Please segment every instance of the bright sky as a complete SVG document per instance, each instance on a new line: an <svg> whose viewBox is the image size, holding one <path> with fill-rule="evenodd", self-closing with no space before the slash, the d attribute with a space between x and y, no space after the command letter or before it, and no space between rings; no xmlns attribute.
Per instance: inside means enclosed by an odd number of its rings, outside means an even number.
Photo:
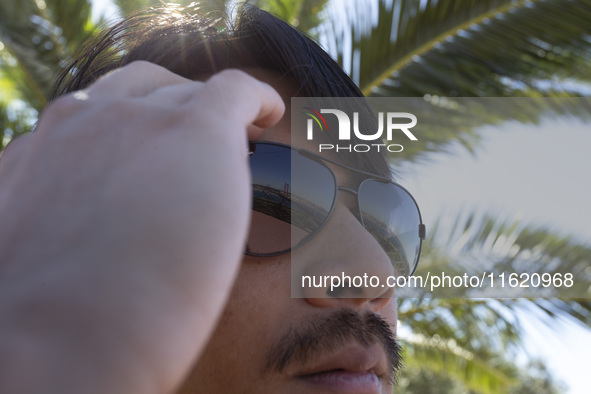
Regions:
<svg viewBox="0 0 591 394"><path fill-rule="evenodd" d="M591 142L591 129L581 125L570 127L563 123L550 125L543 130L519 126L519 130L488 130L486 140L476 158L459 149L455 155L441 155L429 165L416 165L407 169L404 183L418 200L427 223L437 217L443 212L453 212L463 207L474 208L480 207L491 213L499 212L507 218L520 217L538 224L550 224L566 234L576 235L583 242L591 242L591 210L588 205L591 200L591 157L588 152ZM570 394L589 394L589 373L588 368L591 363L591 330L571 323L560 324L552 330L534 321L530 315L524 314L522 318L527 333L526 346L532 354L544 359L557 378L568 385ZM93 0L93 15L105 15L109 20L115 16L116 10L109 0Z"/></svg>

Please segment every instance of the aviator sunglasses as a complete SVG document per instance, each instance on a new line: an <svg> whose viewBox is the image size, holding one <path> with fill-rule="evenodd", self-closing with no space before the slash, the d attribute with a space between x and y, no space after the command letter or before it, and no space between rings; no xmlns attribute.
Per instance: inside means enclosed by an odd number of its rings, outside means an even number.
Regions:
<svg viewBox="0 0 591 394"><path fill-rule="evenodd" d="M249 150L253 195L251 225L245 254L255 256L273 256L287 253L302 246L320 232L328 220L335 206L338 192L343 192L356 196L356 206L351 210L366 230L373 236L389 257L398 275L406 276L414 273L419 259L422 241L425 237L425 229L417 203L409 192L401 186L383 177L353 168L308 151L277 143L257 141L249 143ZM353 173L362 180L355 189L338 185L335 174L327 163L335 165Z"/></svg>

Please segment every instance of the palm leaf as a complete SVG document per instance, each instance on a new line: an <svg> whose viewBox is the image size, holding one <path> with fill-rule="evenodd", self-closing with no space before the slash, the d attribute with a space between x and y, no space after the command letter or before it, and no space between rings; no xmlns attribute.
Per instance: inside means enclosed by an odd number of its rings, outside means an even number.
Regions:
<svg viewBox="0 0 591 394"><path fill-rule="evenodd" d="M587 82L591 77L588 66L591 43L588 37L591 14L591 0L536 0L532 1L498 0L381 1L367 0L350 4L349 15L367 14L369 10L376 10L377 18L358 18L361 22L349 21L345 23L334 21L323 29L323 36L329 47L337 49L337 58L357 80L364 93L381 96L413 97L428 94L442 96L521 96L536 93L544 95L549 91L540 85L539 81L573 79ZM345 58L344 53L353 54Z"/></svg>
<svg viewBox="0 0 591 394"><path fill-rule="evenodd" d="M587 297L591 290L591 275L588 271L591 245L575 241L571 237L561 235L543 227L537 227L513 220L505 221L497 219L490 215L477 215L470 212L452 226L443 228L436 222L430 231L429 237L425 243L418 274L445 272L451 275L460 275L464 273L471 275L480 275L484 272L505 273L507 278L510 273L524 273L572 274L574 279L571 287L553 286L527 289L527 293L518 293L532 297ZM591 324L591 318L587 304L582 305L574 302L588 312L578 313L575 317L586 324ZM445 293L449 296L467 296L466 289L458 288ZM506 297L511 297L511 293L497 287L497 297L500 291Z"/></svg>
<svg viewBox="0 0 591 394"><path fill-rule="evenodd" d="M549 113L547 107L527 108L532 102L509 112L490 112L490 108L480 108L467 119L458 119L458 113L441 108L442 96L449 103L453 96L464 97L554 97L557 104L564 97L586 95L591 89L591 44L588 21L591 17L591 0L456 0L423 1L417 0L364 0L347 2L344 11L333 2L326 12L332 16L319 26L319 36L329 50L357 82L366 95L382 97L424 97L426 102L416 104L423 115L419 118L423 128L418 141L404 145L404 152L389 155L394 163L421 160L434 151L448 151L452 142L458 142L472 153L480 143L480 126L501 123L508 120L537 122ZM582 108L563 108L579 114L589 109L584 102Z"/></svg>
<svg viewBox="0 0 591 394"><path fill-rule="evenodd" d="M495 98L491 97L473 98L457 97L445 98L429 95L419 98L367 98L368 102L376 112L389 112L394 108L398 111L409 112L417 116L418 124L413 130L419 140L410 142L404 137L404 141L391 141L404 143L404 151L389 155L390 162L395 165L411 161L418 162L428 160L433 152L444 153L457 152L455 144L459 144L471 153L475 153L479 147L483 128L489 129L495 125L500 130L505 123L517 123L538 125L549 119L578 119L588 123L591 117L591 99L580 97L570 97L564 92L555 92L554 97L537 97Z"/></svg>
<svg viewBox="0 0 591 394"><path fill-rule="evenodd" d="M80 45L86 40L94 29L94 25L90 24L91 18L91 0L44 0L48 10L45 14L45 18L51 21L57 27L59 27L60 35L58 39L64 43L68 50L68 54L75 52Z"/></svg>
<svg viewBox="0 0 591 394"><path fill-rule="evenodd" d="M45 2L36 2L32 0L2 2L0 4L0 40L10 54L17 62L17 66L11 66L6 63L2 65L5 74L14 80L21 92L22 98L31 106L39 111L45 106L54 76L64 61L71 55L68 46L75 47L86 37L85 28L88 28L90 4L88 0L49 0Z"/></svg>
<svg viewBox="0 0 591 394"><path fill-rule="evenodd" d="M591 324L591 303L585 299L476 299L464 297L458 298L433 298L429 297L403 298L399 300L398 319L415 335L422 340L412 345L408 364L435 370L445 370L468 386L475 383L477 388L487 387L494 391L486 382L470 383L470 373L464 367L476 372L481 363L502 375L504 362L497 357L502 353L505 361L509 361L522 341L522 329L518 316L526 315L556 330L555 319L565 319L578 322L588 328ZM473 261L486 259L493 265L510 271L512 262L519 256L533 264L559 259L560 263L555 270L578 272L577 280L590 279L586 271L591 250L589 245L577 243L568 237L561 236L542 228L537 228L517 222L494 219L490 216L470 213L459 216L451 226L444 226L438 221L432 227L424 246L424 253L418 274L443 270L449 275L462 274L470 269ZM462 354L471 355L467 358L478 360L477 365L468 367L461 358ZM451 342L457 354L446 354L445 345ZM436 338L435 345L424 338ZM487 370L481 372L486 376Z"/></svg>
<svg viewBox="0 0 591 394"><path fill-rule="evenodd" d="M35 112L31 113L30 109L23 105L17 106L10 106L0 100L0 157L3 150L11 140L29 131L32 124L32 120L37 116ZM0 89L2 88L2 84L0 80Z"/></svg>
<svg viewBox="0 0 591 394"><path fill-rule="evenodd" d="M457 346L470 352L483 359L507 349L514 350L519 344L521 329L519 322L512 318L512 314L508 314L506 306L495 301L482 299L448 298L430 299L424 298L404 298L399 301L399 320L414 333L426 337L435 337L453 341Z"/></svg>
<svg viewBox="0 0 591 394"><path fill-rule="evenodd" d="M507 369L503 367L503 363L500 359L497 363L492 359L482 359L477 355L461 347L452 339L443 339L437 335L427 337L422 335L412 334L401 339L406 355L406 362L409 367L429 369L438 372L443 372L459 380L467 387L483 394L504 392L516 382Z"/></svg>
<svg viewBox="0 0 591 394"><path fill-rule="evenodd" d="M200 12L205 14L214 12L217 13L226 14L229 1L227 0L202 0L196 2L192 0L178 0L174 1L154 0L114 0L113 3L120 9L120 14L124 16L135 13L139 11L154 7L155 8L168 7L172 10L177 7L187 7L200 10Z"/></svg>
<svg viewBox="0 0 591 394"><path fill-rule="evenodd" d="M323 12L329 0L252 0L248 2L270 12L288 22L302 31L314 36L316 28L323 22L325 14Z"/></svg>
<svg viewBox="0 0 591 394"><path fill-rule="evenodd" d="M591 244L578 242L569 236L561 235L545 227L536 227L520 221L511 220L507 221L499 220L490 214L479 217L472 213L466 219L472 224L468 225L459 224L450 230L448 242L454 237L457 241L446 244L451 249L457 251L459 258L468 258L475 255L480 259L488 258L501 268L510 269L516 261L520 261L521 265L526 266L523 261L529 261L532 266L539 266L554 267L548 272L570 272L577 276L579 283L583 286L588 286L589 282L588 270L591 253ZM587 293L588 288L582 288L583 294ZM434 232L432 237L436 238L438 234Z"/></svg>

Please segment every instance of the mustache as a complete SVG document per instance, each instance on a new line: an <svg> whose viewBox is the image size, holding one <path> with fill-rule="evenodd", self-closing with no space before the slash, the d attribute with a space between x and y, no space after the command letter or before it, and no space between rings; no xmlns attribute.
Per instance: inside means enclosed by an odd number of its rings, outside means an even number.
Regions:
<svg viewBox="0 0 591 394"><path fill-rule="evenodd" d="M291 364L305 364L325 354L337 350L348 343L356 341L365 347L376 343L382 346L388 358L390 375L388 377L391 384L396 384L398 374L403 364L402 350L395 338L389 324L377 314L369 311L362 315L347 308L336 312L323 319L311 322L307 327L295 329L291 327L289 331L272 346L266 357L266 370L273 370L281 373Z"/></svg>

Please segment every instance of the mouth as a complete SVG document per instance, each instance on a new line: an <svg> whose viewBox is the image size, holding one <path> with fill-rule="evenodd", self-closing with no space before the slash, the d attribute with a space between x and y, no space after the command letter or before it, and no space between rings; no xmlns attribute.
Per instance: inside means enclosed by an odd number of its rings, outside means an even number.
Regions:
<svg viewBox="0 0 591 394"><path fill-rule="evenodd" d="M338 351L315 360L307 366L297 372L293 376L307 385L311 389L315 389L324 392L367 394L376 394L382 392L382 383L388 380L388 364L386 356L378 344L367 347L356 345L351 345L343 348Z"/></svg>

